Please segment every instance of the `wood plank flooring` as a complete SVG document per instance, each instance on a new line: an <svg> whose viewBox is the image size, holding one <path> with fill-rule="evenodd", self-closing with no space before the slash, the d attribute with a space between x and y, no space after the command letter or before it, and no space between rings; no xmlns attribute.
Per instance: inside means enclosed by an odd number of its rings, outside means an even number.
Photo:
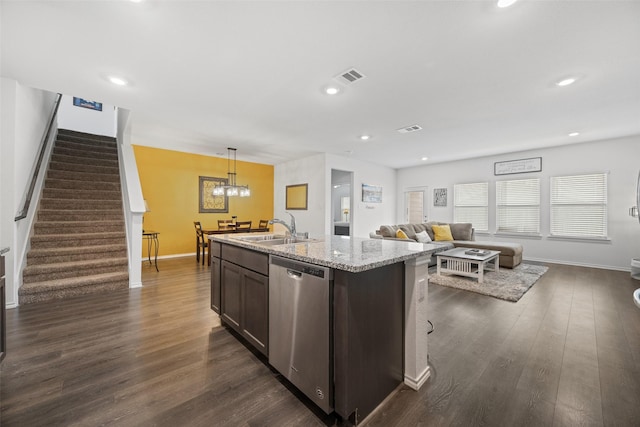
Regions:
<svg viewBox="0 0 640 427"><path fill-rule="evenodd" d="M345 424L322 414L259 357L242 344L219 321L209 307L209 269L190 258L161 260L159 273L147 265L143 267L144 288L75 298L58 302L27 305L7 312L8 354L0 368L0 426L316 426ZM404 387L367 422L372 426L439 426L462 425L513 426L637 425L640 418L640 310L633 305L632 292L640 283L631 279L628 273L551 264L550 269L517 304L432 284L429 291L430 318L437 328L430 337L429 348L432 377L418 393Z"/></svg>

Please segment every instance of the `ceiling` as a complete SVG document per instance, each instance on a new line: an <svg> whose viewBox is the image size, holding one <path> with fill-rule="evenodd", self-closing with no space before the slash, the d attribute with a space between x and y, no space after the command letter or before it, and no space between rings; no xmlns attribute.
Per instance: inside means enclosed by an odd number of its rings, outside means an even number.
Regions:
<svg viewBox="0 0 640 427"><path fill-rule="evenodd" d="M102 102L131 110L133 144L226 157L226 147L238 148L238 160L274 164L322 152L326 152L396 168L640 134L640 1L521 1L506 9L497 8L494 1L142 1L1 1L1 75L25 85ZM351 84L339 83L334 77L353 67L367 77ZM555 83L568 75L579 78L572 86L558 87ZM116 86L107 80L113 74L128 80L128 86ZM417 123L423 130L402 134L396 130ZM332 97L323 92L328 85L337 85L342 91ZM358 138L365 133L372 136L366 143Z"/></svg>

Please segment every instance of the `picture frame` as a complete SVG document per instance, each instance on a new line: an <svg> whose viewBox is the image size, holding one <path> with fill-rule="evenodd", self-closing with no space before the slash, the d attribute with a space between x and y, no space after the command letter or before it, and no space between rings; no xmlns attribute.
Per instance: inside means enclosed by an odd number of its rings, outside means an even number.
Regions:
<svg viewBox="0 0 640 427"><path fill-rule="evenodd" d="M213 188L217 185L227 185L229 179L225 178L201 176L199 178L199 213L229 213L228 196L225 195L221 196L215 196L212 194Z"/></svg>
<svg viewBox="0 0 640 427"><path fill-rule="evenodd" d="M513 174L541 172L542 168L542 157L533 157L535 158L530 158L507 161L495 162L494 165L494 176Z"/></svg>
<svg viewBox="0 0 640 427"><path fill-rule="evenodd" d="M447 188L435 188L434 191L433 202L433 206L436 207L446 207L447 205Z"/></svg>
<svg viewBox="0 0 640 427"><path fill-rule="evenodd" d="M286 186L286 192L285 209L290 210L308 210L308 183L303 184L299 184Z"/></svg>
<svg viewBox="0 0 640 427"><path fill-rule="evenodd" d="M102 111L102 103L94 101L86 100L82 98L77 97L73 97L73 105L79 107L85 108L97 111Z"/></svg>
<svg viewBox="0 0 640 427"><path fill-rule="evenodd" d="M382 187L380 186L366 184L362 184L362 202L369 203L382 203Z"/></svg>

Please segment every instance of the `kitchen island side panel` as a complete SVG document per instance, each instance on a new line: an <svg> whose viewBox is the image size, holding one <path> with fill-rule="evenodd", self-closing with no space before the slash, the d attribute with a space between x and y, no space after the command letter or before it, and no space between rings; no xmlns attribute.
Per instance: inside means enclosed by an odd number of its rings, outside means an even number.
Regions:
<svg viewBox="0 0 640 427"><path fill-rule="evenodd" d="M334 357L335 411L342 417L356 423L361 421L403 382L404 343L403 339L404 281L404 264L401 262L358 273L334 270Z"/></svg>

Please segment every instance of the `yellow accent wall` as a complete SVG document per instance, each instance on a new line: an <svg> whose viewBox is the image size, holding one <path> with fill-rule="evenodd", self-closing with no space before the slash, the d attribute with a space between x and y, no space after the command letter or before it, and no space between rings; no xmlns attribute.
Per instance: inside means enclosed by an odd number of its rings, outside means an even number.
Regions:
<svg viewBox="0 0 640 427"><path fill-rule="evenodd" d="M217 219L231 219L232 215L236 215L238 221L252 220L255 228L260 220L274 218L274 166L256 163L237 161L237 185L249 185L251 197L229 197L229 213L199 213L199 176L227 178L227 158L200 155L141 146L133 146L144 198L151 212L144 213L143 229L159 232L159 256L196 253L196 242L193 221L200 221L204 229L217 229ZM143 243L143 257L147 257L147 246Z"/></svg>

